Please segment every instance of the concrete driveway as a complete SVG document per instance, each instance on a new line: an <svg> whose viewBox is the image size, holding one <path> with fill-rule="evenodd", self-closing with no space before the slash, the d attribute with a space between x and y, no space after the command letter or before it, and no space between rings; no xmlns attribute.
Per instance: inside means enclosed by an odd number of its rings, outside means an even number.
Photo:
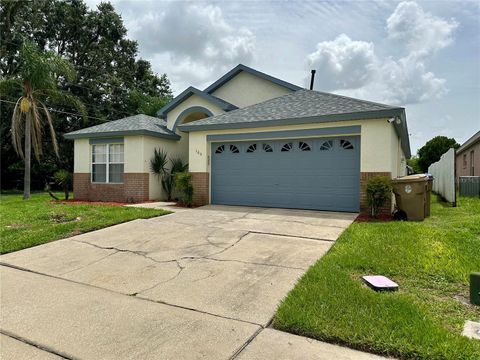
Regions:
<svg viewBox="0 0 480 360"><path fill-rule="evenodd" d="M305 358L311 352L311 358L328 359L334 354L341 359L370 359L374 356L318 342L307 341L303 338L279 332L268 328L277 306L307 268L326 252L345 228L354 220L356 214L219 206L207 206L147 220L138 220L1 256L1 338L2 358L54 359L63 357L70 359L109 359L132 358L172 359L287 358Z"/></svg>

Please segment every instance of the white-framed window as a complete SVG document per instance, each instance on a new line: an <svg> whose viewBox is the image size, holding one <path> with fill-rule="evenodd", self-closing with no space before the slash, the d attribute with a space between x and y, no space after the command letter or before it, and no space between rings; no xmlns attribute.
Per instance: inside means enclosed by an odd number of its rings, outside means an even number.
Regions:
<svg viewBox="0 0 480 360"><path fill-rule="evenodd" d="M94 183L123 183L124 171L124 145L120 143L120 144L113 143L111 144L96 144L92 145L92 157L91 180Z"/></svg>

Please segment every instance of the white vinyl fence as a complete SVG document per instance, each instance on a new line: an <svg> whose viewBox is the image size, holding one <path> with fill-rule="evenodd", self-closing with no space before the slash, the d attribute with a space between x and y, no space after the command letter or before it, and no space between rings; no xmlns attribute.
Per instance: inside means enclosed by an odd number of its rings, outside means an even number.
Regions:
<svg viewBox="0 0 480 360"><path fill-rule="evenodd" d="M451 148L445 153L441 157L439 161L430 165L428 172L434 177L433 184L433 192L434 192L440 195L447 201L455 205L456 203L455 178L455 149Z"/></svg>

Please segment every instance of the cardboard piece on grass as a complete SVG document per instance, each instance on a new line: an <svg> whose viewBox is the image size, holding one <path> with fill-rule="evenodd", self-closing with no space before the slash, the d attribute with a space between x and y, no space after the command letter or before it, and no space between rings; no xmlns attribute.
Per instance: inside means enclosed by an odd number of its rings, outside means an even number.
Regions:
<svg viewBox="0 0 480 360"><path fill-rule="evenodd" d="M376 291L397 291L399 285L388 278L384 276L378 275L373 275L371 276L363 276L362 278L366 285L372 289Z"/></svg>

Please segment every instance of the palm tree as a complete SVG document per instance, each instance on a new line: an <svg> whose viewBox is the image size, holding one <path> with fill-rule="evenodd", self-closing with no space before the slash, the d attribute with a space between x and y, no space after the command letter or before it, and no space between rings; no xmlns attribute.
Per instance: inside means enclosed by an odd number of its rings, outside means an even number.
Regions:
<svg viewBox="0 0 480 360"><path fill-rule="evenodd" d="M59 103L74 106L81 114L85 114L85 109L81 102L74 96L64 91L59 89L59 82L64 81L72 82L76 75L74 68L68 61L49 51L40 51L33 42L25 41L22 46L19 53L18 76L14 78L0 80L0 89L3 94L14 88L22 91L22 96L16 101L12 117L11 127L12 143L17 154L23 159L25 164L24 185L24 199L30 199L30 180L31 157L32 148L37 160L39 160L43 152L42 145L43 130L44 125L48 125L52 141L53 149L58 158L58 145L51 115L45 103Z"/></svg>

